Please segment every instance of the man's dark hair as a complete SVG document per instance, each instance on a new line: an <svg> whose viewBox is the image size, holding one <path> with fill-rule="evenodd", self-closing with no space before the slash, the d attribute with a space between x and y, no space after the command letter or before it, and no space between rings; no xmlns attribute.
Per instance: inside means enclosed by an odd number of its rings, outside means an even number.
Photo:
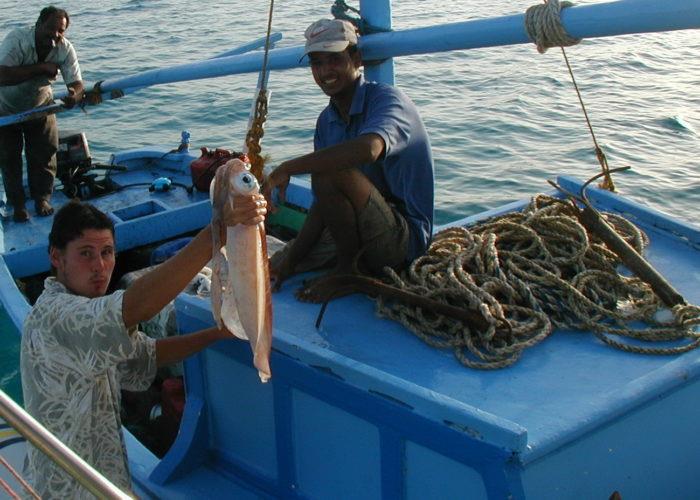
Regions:
<svg viewBox="0 0 700 500"><path fill-rule="evenodd" d="M66 10L58 8L54 6L49 6L42 9L36 22L36 27L44 23L55 14L58 15L66 20L66 27L67 29L70 23L70 18Z"/></svg>
<svg viewBox="0 0 700 500"><path fill-rule="evenodd" d="M65 250L66 246L72 241L80 237L84 231L89 229L100 230L109 229L114 238L114 222L104 213L91 204L77 201L72 201L65 205L55 214L51 231L49 235L49 248L53 247L61 250Z"/></svg>

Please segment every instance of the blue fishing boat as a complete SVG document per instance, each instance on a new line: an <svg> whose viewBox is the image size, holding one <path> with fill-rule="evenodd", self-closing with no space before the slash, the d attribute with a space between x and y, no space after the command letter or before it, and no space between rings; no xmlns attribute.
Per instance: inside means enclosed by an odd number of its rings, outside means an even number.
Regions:
<svg viewBox="0 0 700 500"><path fill-rule="evenodd" d="M697 446L700 412L695 402L700 392L700 354L695 349L698 328L690 324L684 335L666 337L650 348L645 339L619 340L617 324L601 318L602 327L577 328L558 326L566 322L554 311L537 311L543 319L517 350L507 341L503 349L455 348L441 336L416 335L412 323L361 293L329 301L320 319L320 305L297 302L293 292L307 276L292 277L273 297L274 323L271 382L261 385L247 345L239 341L220 342L184 363L185 403L176 438L161 457L139 435L124 429L136 493L145 498L464 498L608 498L616 492L624 498L698 497L700 484L694 473L700 464ZM190 150L188 132L174 131L172 146L117 151L101 164L90 158L87 135L77 132L64 134L63 170L53 200L57 208L76 195L91 202L115 220L117 249L130 266L120 272L125 276L157 261L158 254L176 250L178 242L211 221L209 193L194 188L191 166L200 153ZM580 179L564 176L556 179L557 190L547 185L543 206L591 207L608 214L608 221L628 220L649 237L642 254L686 304L700 304L700 229ZM523 14L391 32L390 1L363 1L359 15L378 31L361 37L363 58L381 62L365 69L370 79L394 83L392 57L529 42ZM670 6L646 0L624 1L565 8L561 20L570 37L585 38L642 32L700 28L700 4L695 0L682 0ZM49 266L46 241L52 219L36 217L24 225L3 220L0 262L0 301L19 330ZM103 81L100 88L107 98L157 84L251 72L298 68L302 46L243 53ZM269 231L283 237L293 234L312 201L309 183L294 178L281 211L268 219ZM189 333L214 324L209 298L185 292L174 302L178 333ZM527 199L455 220L435 231L480 231L514 213L529 213L537 203ZM560 203L569 194L577 196L579 205ZM4 124L27 116L3 117Z"/></svg>

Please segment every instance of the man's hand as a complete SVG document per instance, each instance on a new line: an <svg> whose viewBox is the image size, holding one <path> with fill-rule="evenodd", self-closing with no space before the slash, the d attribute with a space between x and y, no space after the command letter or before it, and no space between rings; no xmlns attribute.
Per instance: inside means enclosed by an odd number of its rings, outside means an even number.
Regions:
<svg viewBox="0 0 700 500"><path fill-rule="evenodd" d="M220 340L227 340L235 338L234 334L229 331L224 325L222 328L215 328L212 333L212 335L215 339Z"/></svg>
<svg viewBox="0 0 700 500"><path fill-rule="evenodd" d="M73 108L76 104L80 104L83 99L84 95L84 87L81 81L76 81L67 85L67 89L68 93L62 100L65 108L69 109Z"/></svg>
<svg viewBox="0 0 700 500"><path fill-rule="evenodd" d="M156 350L156 363L158 367L167 366L179 362L192 355L204 349L216 341L234 338L233 334L229 333L225 328L221 329L214 327L198 331L198 332L185 335L180 335L157 339L155 344Z"/></svg>
<svg viewBox="0 0 700 500"><path fill-rule="evenodd" d="M270 207L270 211L273 213L277 210L272 200L272 192L274 188L278 188L278 197L280 202L284 202L286 198L286 190L291 178L285 167L285 163L283 163L273 170L265 180L262 187L262 192L266 199Z"/></svg>
<svg viewBox="0 0 700 500"><path fill-rule="evenodd" d="M76 93L74 89L73 88L69 88L68 90L68 94L62 99L63 103L63 106L68 109L72 109L79 101L79 100L80 99L76 98Z"/></svg>
<svg viewBox="0 0 700 500"><path fill-rule="evenodd" d="M242 196L234 196L232 202L225 205L223 209L222 222L220 225L220 239L223 245L226 241L226 228L229 226L234 226L238 224L251 225L256 225L264 221L267 210L267 203L263 195L259 194Z"/></svg>
<svg viewBox="0 0 700 500"><path fill-rule="evenodd" d="M95 89L84 92L82 103L89 105L96 105L102 103L102 97L101 93L98 89Z"/></svg>
<svg viewBox="0 0 700 500"><path fill-rule="evenodd" d="M56 78L59 69L59 65L55 63L51 62L44 62L39 64L40 69L43 74L51 79Z"/></svg>
<svg viewBox="0 0 700 500"><path fill-rule="evenodd" d="M272 291L275 292L279 291L283 282L289 277L294 274L295 263L290 260L289 255L287 255L273 267L270 262L270 276L272 283Z"/></svg>
<svg viewBox="0 0 700 500"><path fill-rule="evenodd" d="M252 225L256 225L264 221L267 210L267 203L264 196L260 194L254 194L243 196L234 196L232 203L229 203L224 207L223 220L224 225L231 226L239 224Z"/></svg>

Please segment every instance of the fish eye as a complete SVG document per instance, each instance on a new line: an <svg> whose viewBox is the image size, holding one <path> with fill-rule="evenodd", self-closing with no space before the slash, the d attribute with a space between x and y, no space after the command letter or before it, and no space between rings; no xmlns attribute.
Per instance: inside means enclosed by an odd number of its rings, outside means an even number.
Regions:
<svg viewBox="0 0 700 500"><path fill-rule="evenodd" d="M255 190L258 186L256 178L250 173L246 172L242 172L236 176L234 183L235 189L240 193L249 193Z"/></svg>

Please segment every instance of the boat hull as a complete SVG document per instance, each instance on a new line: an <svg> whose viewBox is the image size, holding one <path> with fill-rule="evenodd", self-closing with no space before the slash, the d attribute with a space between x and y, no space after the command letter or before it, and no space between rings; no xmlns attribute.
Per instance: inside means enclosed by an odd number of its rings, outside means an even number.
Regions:
<svg viewBox="0 0 700 500"><path fill-rule="evenodd" d="M677 357L646 356L613 350L587 332L557 331L545 341L526 351L515 366L491 373L461 367L451 353L430 348L396 323L375 317L373 301L361 296L345 297L328 305L322 329L313 327L319 307L297 302L292 296L303 275L272 296L277 316L271 365L277 376L267 386L260 385L245 342L223 341L185 363L187 405L180 433L169 453L159 463L129 451L132 461L149 465L135 467L138 485L156 495L195 494L205 473L211 498L224 493L232 485L247 487L254 495L300 498L570 498L607 498L615 491L628 498L693 497L700 495L700 482L693 473L700 464L695 438L699 430L700 354L692 351ZM700 301L695 279L700 275L700 232L616 195L593 189L589 198L601 208L624 214L646 230L652 241L647 253L650 259L692 303ZM182 295L175 304L181 332L195 331L213 324L207 300ZM524 206L518 203L468 219L463 224ZM571 191L581 185L566 177L559 182Z"/></svg>

